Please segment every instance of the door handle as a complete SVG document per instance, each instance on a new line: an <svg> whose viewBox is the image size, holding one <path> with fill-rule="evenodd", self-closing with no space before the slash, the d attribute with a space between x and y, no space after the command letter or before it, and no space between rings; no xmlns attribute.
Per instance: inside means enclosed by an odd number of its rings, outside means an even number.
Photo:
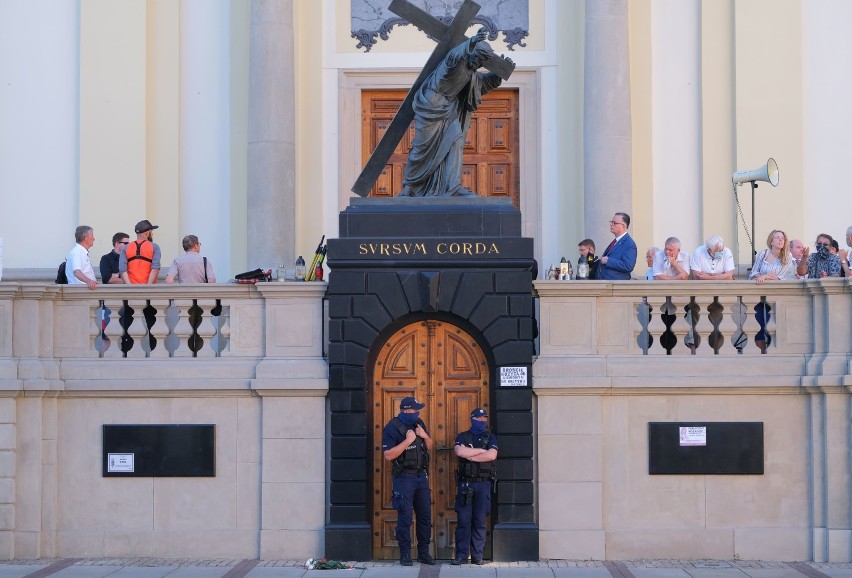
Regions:
<svg viewBox="0 0 852 578"><path fill-rule="evenodd" d="M441 452L442 451L452 451L453 447L454 446L447 446L442 444L438 444L437 449L437 451Z"/></svg>

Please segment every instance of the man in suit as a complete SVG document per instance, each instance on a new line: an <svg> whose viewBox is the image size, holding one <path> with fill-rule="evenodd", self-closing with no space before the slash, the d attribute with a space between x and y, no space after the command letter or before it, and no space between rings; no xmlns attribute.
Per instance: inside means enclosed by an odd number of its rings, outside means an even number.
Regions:
<svg viewBox="0 0 852 578"><path fill-rule="evenodd" d="M630 218L626 213L617 212L610 221L610 230L615 237L605 251L600 260L598 271L598 280L630 280L637 258L637 248L635 243L628 233Z"/></svg>

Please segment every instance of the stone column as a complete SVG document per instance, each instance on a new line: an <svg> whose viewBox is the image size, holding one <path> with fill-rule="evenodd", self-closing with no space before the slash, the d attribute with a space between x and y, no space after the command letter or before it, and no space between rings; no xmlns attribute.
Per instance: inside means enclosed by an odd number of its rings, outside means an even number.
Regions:
<svg viewBox="0 0 852 578"><path fill-rule="evenodd" d="M295 75L294 57L293 0L252 0L249 81L247 248L249 267L270 267L281 263L292 264L295 258L295 109L294 95Z"/></svg>
<svg viewBox="0 0 852 578"><path fill-rule="evenodd" d="M230 107L229 34L230 6L227 1L183 0L181 4L180 55L181 68L180 83L181 112L180 117L180 214L178 241L185 235L194 234L200 238L204 254L210 257L220 281L226 281L231 262L230 223ZM161 244L165 255L181 254L180 246L166 248ZM171 261L163 260L162 269L167 271Z"/></svg>
<svg viewBox="0 0 852 578"><path fill-rule="evenodd" d="M632 213L631 104L630 91L628 19L628 0L585 0L584 119L584 223L586 235L605 247L611 238L608 222L615 211Z"/></svg>

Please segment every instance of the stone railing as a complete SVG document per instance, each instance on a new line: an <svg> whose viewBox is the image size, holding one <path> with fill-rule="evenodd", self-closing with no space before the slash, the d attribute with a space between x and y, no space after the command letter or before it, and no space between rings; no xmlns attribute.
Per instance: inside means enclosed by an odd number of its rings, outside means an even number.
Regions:
<svg viewBox="0 0 852 578"><path fill-rule="evenodd" d="M771 282L760 285L745 281L712 282L698 281L674 282L642 281L618 282L537 281L534 285L539 298L540 339L535 374L540 385L555 379L564 384L574 382L589 385L597 380L612 383L622 371L635 377L657 375L660 383L677 380L680 375L702 374L700 358L711 360L716 376L727 373L747 379L741 368L746 361L765 352L770 373L789 376L798 386L808 375L849 375L852 346L852 311L851 286L846 278L810 281ZM678 356L696 359L691 365L673 364ZM664 364L638 362L650 358L660 359Z"/></svg>
<svg viewBox="0 0 852 578"><path fill-rule="evenodd" d="M91 361L129 363L133 360L171 360L201 358L213 360L214 366L205 366L212 376L226 377L228 373L214 370L215 365L243 366L240 383L255 376L255 367L265 363L322 362L325 283L265 283L257 285L219 284L208 285L100 286L92 292L85 287L26 282L0 284L0 366L5 365L7 370L0 370L0 379L58 379L58 363L66 367L81 365L92 368ZM112 378L139 379L138 375L112 373ZM86 378L98 379L97 372L84 373Z"/></svg>

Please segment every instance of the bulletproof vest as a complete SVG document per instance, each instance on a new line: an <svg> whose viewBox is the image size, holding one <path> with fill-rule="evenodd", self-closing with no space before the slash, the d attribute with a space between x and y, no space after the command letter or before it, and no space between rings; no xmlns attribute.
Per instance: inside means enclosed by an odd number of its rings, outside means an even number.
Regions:
<svg viewBox="0 0 852 578"><path fill-rule="evenodd" d="M429 460L429 454L424 440L418 436L410 446L403 451L401 455L396 458L392 461L394 474L397 474L402 471L411 472L418 472L427 468ZM405 437L409 428L403 424L396 416L391 422L403 438ZM425 429L425 424L420 420L416 423Z"/></svg>
<svg viewBox="0 0 852 578"><path fill-rule="evenodd" d="M490 479L495 469L495 461L483 462L475 462L459 457L458 476L461 481L486 480ZM464 445L470 447L478 447L486 450L490 439L490 433L487 431L480 434L476 444L474 441L474 437L471 431L469 430L462 433Z"/></svg>

